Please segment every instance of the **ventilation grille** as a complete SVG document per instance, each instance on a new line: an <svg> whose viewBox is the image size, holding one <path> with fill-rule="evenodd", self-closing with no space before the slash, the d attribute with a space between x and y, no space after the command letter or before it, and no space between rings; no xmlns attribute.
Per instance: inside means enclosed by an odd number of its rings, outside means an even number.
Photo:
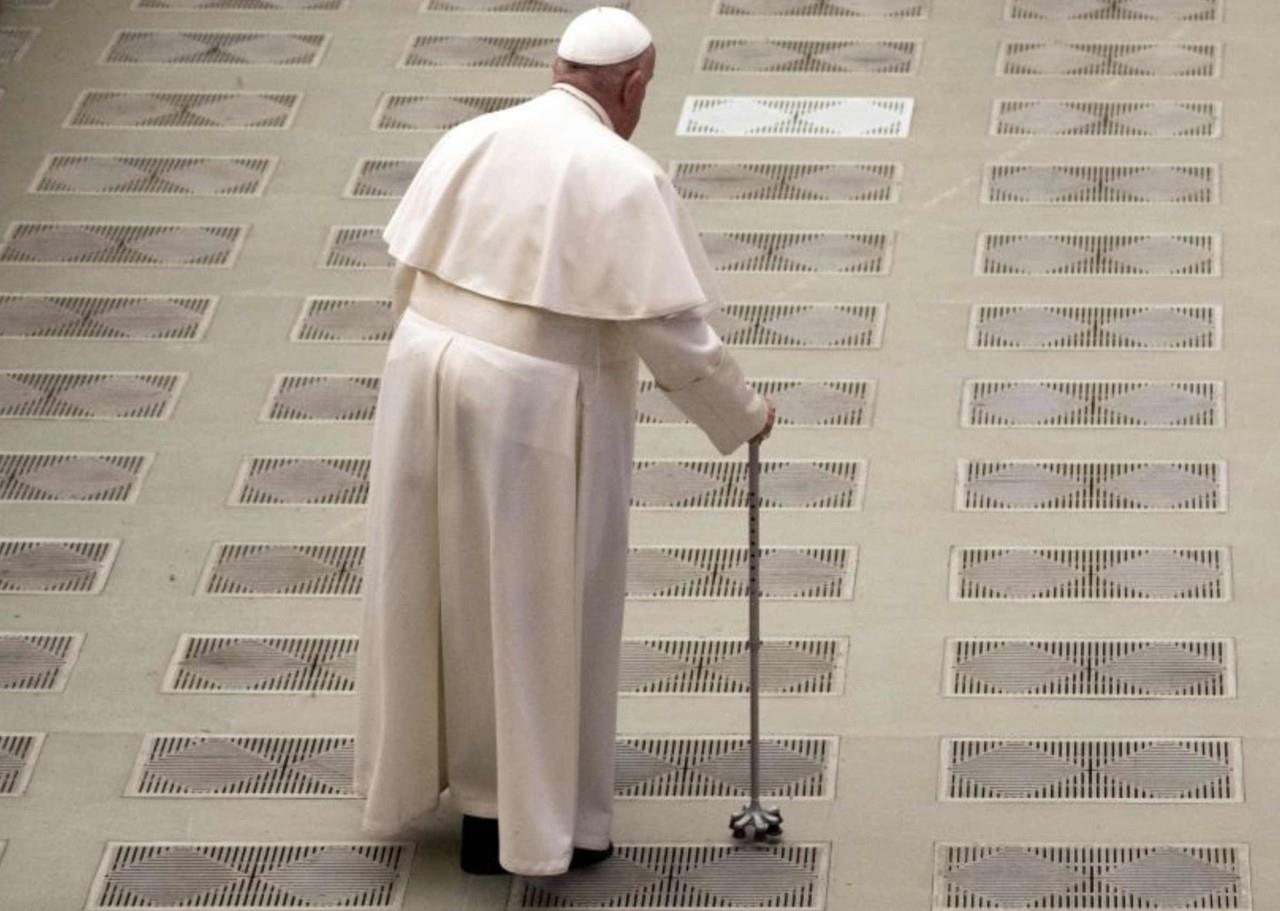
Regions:
<svg viewBox="0 0 1280 911"><path fill-rule="evenodd" d="M227 92L171 92L86 90L77 100L63 126L85 128L140 129L288 129L292 124L302 98L300 93Z"/></svg>
<svg viewBox="0 0 1280 911"><path fill-rule="evenodd" d="M357 636L182 635L166 673L161 692L243 694L271 693L280 694L309 694L316 693L349 694L355 693Z"/></svg>
<svg viewBox="0 0 1280 911"><path fill-rule="evenodd" d="M649 460L636 462L631 487L631 506L645 509L724 509L745 510L747 506L747 466L741 461L704 460ZM761 462L760 495L762 508L847 510L860 509L866 463L858 461L766 461Z"/></svg>
<svg viewBox="0 0 1280 911"><path fill-rule="evenodd" d="M707 799L750 797L750 738L738 737L649 737L619 737L616 749L615 796L623 798ZM833 796L837 737L769 737L760 741L760 795L776 799L829 799Z"/></svg>
<svg viewBox="0 0 1280 911"><path fill-rule="evenodd" d="M991 131L993 135L1080 136L1084 137L1217 138L1221 131L1222 107L1219 101L1088 101L1041 99L997 99L994 104Z"/></svg>
<svg viewBox="0 0 1280 911"><path fill-rule="evenodd" d="M678 122L677 135L695 136L847 137L851 138L906 137L909 131L913 101L909 98L710 96L688 96Z"/></svg>
<svg viewBox="0 0 1280 911"><path fill-rule="evenodd" d="M700 236L711 264L718 272L733 273L753 272L776 273L833 273L886 275L890 272L894 234L885 233L783 232L704 232Z"/></svg>
<svg viewBox="0 0 1280 911"><path fill-rule="evenodd" d="M220 543L215 544L197 590L198 594L262 597L358 597L361 591L364 545Z"/></svg>
<svg viewBox="0 0 1280 911"><path fill-rule="evenodd" d="M457 95L387 94L381 99L371 128L380 131L400 131L413 130L444 131L483 114L505 109L529 100L529 95Z"/></svg>
<svg viewBox="0 0 1280 911"><path fill-rule="evenodd" d="M406 51L398 63L399 67L482 68L548 68L555 59L558 39L546 37L523 37L448 35L429 35L413 35Z"/></svg>
<svg viewBox="0 0 1280 911"><path fill-rule="evenodd" d="M46 736L42 733L19 734L15 733L0 733L0 796L19 796L25 793L30 777ZM802 795L806 796L823 796L821 795Z"/></svg>
<svg viewBox="0 0 1280 911"><path fill-rule="evenodd" d="M329 40L329 34L300 32L183 31L148 31L120 30L99 61L103 64L180 65L214 65L317 66Z"/></svg>
<svg viewBox="0 0 1280 911"><path fill-rule="evenodd" d="M1226 510L1226 462L1023 460L959 460L958 511L1172 511L1221 512Z"/></svg>
<svg viewBox="0 0 1280 911"><path fill-rule="evenodd" d="M636 599L686 600L691 599L746 599L748 595L748 552L746 548L722 547L646 547L631 549L627 575L627 596ZM760 562L761 597L773 599L843 600L852 598L856 556L856 549L844 547L810 547L806 548L762 548Z"/></svg>
<svg viewBox="0 0 1280 911"><path fill-rule="evenodd" d="M387 343L393 333L396 321L391 298L370 298L313 296L307 298L301 313L290 334L290 340L304 342L377 343Z"/></svg>
<svg viewBox="0 0 1280 911"><path fill-rule="evenodd" d="M687 200L797 202L897 202L901 180L901 166L895 163L755 162L677 161L672 163L672 181L679 194Z"/></svg>
<svg viewBox="0 0 1280 911"><path fill-rule="evenodd" d="M1223 313L1220 305L977 305L972 308L968 340L972 349L1068 350L1217 350L1221 348Z"/></svg>
<svg viewBox="0 0 1280 911"><path fill-rule="evenodd" d="M270 157L234 157L81 155L47 155L29 192L39 194L106 195L240 196L261 196L277 159Z"/></svg>
<svg viewBox="0 0 1280 911"><path fill-rule="evenodd" d="M1192 276L1215 277L1220 275L1220 236L1215 234L1154 234L1132 235L1076 234L984 234L979 235L975 275L1122 276Z"/></svg>
<svg viewBox="0 0 1280 911"><path fill-rule="evenodd" d="M1089 0L1083 3L1062 3L1055 0L1007 0L1006 19L1079 20L1144 21L1160 20L1171 21L1220 21L1222 13L1222 0Z"/></svg>
<svg viewBox="0 0 1280 911"><path fill-rule="evenodd" d="M36 452L0 452L0 502L64 502L135 503L144 476L149 470L153 458L152 454Z"/></svg>
<svg viewBox="0 0 1280 911"><path fill-rule="evenodd" d="M0 371L0 418L81 419L135 419L168 420L187 374L168 373L103 373L68 371L37 373Z"/></svg>
<svg viewBox="0 0 1280 911"><path fill-rule="evenodd" d="M708 321L727 345L740 348L874 349L881 346L886 308L881 304L734 303L724 305L707 316Z"/></svg>
<svg viewBox="0 0 1280 911"><path fill-rule="evenodd" d="M1215 164L1164 165L1160 164L1107 165L1071 165L1067 164L1015 165L994 164L985 166L982 201L987 203L1052 205L1075 204L1209 204L1218 202L1218 172Z"/></svg>
<svg viewBox="0 0 1280 911"><path fill-rule="evenodd" d="M1167 911L1175 909L1252 909L1247 848L1242 845L1120 845L1086 844L1062 845L985 843L936 845L933 911L998 907L1038 908L1047 911L1116 911L1139 908Z"/></svg>
<svg viewBox="0 0 1280 911"><path fill-rule="evenodd" d="M312 421L368 422L373 420L380 384L380 376L327 374L312 375L278 374L274 380L261 420L268 421Z"/></svg>
<svg viewBox="0 0 1280 911"><path fill-rule="evenodd" d="M203 341L214 310L216 297L137 296L12 295L0 294L0 337L19 338L99 339L154 341Z"/></svg>
<svg viewBox="0 0 1280 911"><path fill-rule="evenodd" d="M806 380L754 379L751 384L762 394L770 396L776 405L776 422L779 426L870 427L875 389L874 381L840 380L820 381ZM687 423L685 417L652 380L642 380L637 401L638 422L642 425L661 425Z"/></svg>
<svg viewBox="0 0 1280 911"><path fill-rule="evenodd" d="M4 245L0 249L0 262L14 263L143 266L229 267L234 263L248 230L246 225L147 224L96 224L53 222L16 222L11 224Z"/></svg>
<svg viewBox="0 0 1280 911"><path fill-rule="evenodd" d="M1228 548L1163 548L1141 547L1063 548L1041 547L955 547L951 556L951 596L952 600L1085 601L1225 601L1230 599L1230 564Z"/></svg>
<svg viewBox="0 0 1280 911"><path fill-rule="evenodd" d="M650 695L741 695L750 693L749 651L745 639L659 637L622 640L619 693L627 696ZM759 692L764 696L838 695L844 692L848 646L846 639L792 638L762 640L759 655Z"/></svg>
<svg viewBox="0 0 1280 911"><path fill-rule="evenodd" d="M629 9L632 0L550 0L425 0L422 10L428 12L507 13L527 14L532 13L579 13L596 6L608 6Z"/></svg>
<svg viewBox="0 0 1280 911"><path fill-rule="evenodd" d="M962 425L968 427L1081 427L1218 428L1223 425L1223 384L1211 381L1081 380L967 380L963 392Z"/></svg>
<svg viewBox="0 0 1280 911"><path fill-rule="evenodd" d="M0 65L10 64L22 59L41 29L35 28L0 28Z"/></svg>
<svg viewBox="0 0 1280 911"><path fill-rule="evenodd" d="M229 10L247 12L272 11L300 12L307 11L338 11L346 8L346 0L135 0L131 8L137 10L163 10L214 11Z"/></svg>
<svg viewBox="0 0 1280 911"><path fill-rule="evenodd" d="M401 908L415 849L412 843L363 842L323 843L275 842L265 843L121 842L108 841L85 910L156 908L159 900L167 907L259 909L344 908Z"/></svg>
<svg viewBox="0 0 1280 911"><path fill-rule="evenodd" d="M78 657L85 636L81 633L17 632L0 632L0 692L57 693L64 691L71 671Z"/></svg>
<svg viewBox="0 0 1280 911"><path fill-rule="evenodd" d="M119 539L92 540L88 539L0 538L0 594L99 594L104 586L119 549Z"/></svg>
<svg viewBox="0 0 1280 911"><path fill-rule="evenodd" d="M367 503L370 461L367 457L348 458L330 457L253 457L243 462L230 499L232 505L346 506L363 506Z"/></svg>
<svg viewBox="0 0 1280 911"><path fill-rule="evenodd" d="M1231 802L1243 800L1238 786L1240 741L1226 738L1132 738L1009 740L943 738L944 801L1097 801L1135 803L1172 802Z"/></svg>
<svg viewBox="0 0 1280 911"><path fill-rule="evenodd" d="M769 39L748 40L723 38L708 38L705 42L699 62L700 70L706 72L785 73L850 73L909 74L917 69L920 47L916 41L837 41Z"/></svg>
<svg viewBox="0 0 1280 911"><path fill-rule="evenodd" d="M1099 77L1188 77L1211 78L1220 75L1221 45L1209 43L1142 43L1124 42L1056 43L1009 41L1001 45L997 67L998 75L1084 76Z"/></svg>
<svg viewBox="0 0 1280 911"><path fill-rule="evenodd" d="M714 14L726 16L830 17L839 18L851 17L868 18L923 19L928 17L929 0L839 0L784 0L780 3L776 0L715 0Z"/></svg>
<svg viewBox="0 0 1280 911"><path fill-rule="evenodd" d="M322 268L341 269L389 269L395 262L388 252L386 241L382 239L383 226L332 226L321 262Z"/></svg>
<svg viewBox="0 0 1280 911"><path fill-rule="evenodd" d="M587 870L552 878L516 878L506 911L557 908L638 908L675 910L784 908L817 911L825 907L830 848L827 844L747 845L687 844L619 844L609 859Z"/></svg>
<svg viewBox="0 0 1280 911"><path fill-rule="evenodd" d="M1148 699L1230 698L1235 696L1235 654L1232 640L1087 639L1053 640L967 638L948 640L946 674L948 696L998 697Z"/></svg>
<svg viewBox="0 0 1280 911"><path fill-rule="evenodd" d="M175 797L275 797L308 798L352 797L354 736L231 735L147 735L124 796Z"/></svg>
<svg viewBox="0 0 1280 911"><path fill-rule="evenodd" d="M422 163L422 159L382 158L360 158L357 163L355 170L344 189L343 197L348 198L377 199L399 199L406 191Z"/></svg>

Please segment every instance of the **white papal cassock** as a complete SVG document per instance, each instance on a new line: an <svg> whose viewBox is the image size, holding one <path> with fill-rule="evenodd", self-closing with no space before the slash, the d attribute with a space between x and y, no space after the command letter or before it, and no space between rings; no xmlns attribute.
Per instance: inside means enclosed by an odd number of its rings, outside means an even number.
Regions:
<svg viewBox="0 0 1280 911"><path fill-rule="evenodd" d="M724 454L762 430L767 408L703 317L718 301L711 268L669 180L653 160L613 133L603 108L575 88L560 85L520 106L473 120L443 135L423 164L384 233L395 259L415 268L409 302L388 346L373 431L361 632L357 663L356 793L366 797L363 828L381 836L416 830L447 788L452 805L468 814L499 819L500 863L511 872L544 876L566 870L574 848L603 849L611 839L618 670L623 611L638 360Z"/></svg>

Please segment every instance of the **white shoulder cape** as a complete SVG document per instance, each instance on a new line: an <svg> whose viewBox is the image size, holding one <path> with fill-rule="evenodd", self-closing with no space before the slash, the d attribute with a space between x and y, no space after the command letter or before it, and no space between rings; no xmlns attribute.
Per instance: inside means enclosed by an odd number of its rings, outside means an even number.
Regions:
<svg viewBox="0 0 1280 911"><path fill-rule="evenodd" d="M637 319L665 315L701 305L719 306L714 276L693 223L666 174L652 159L604 125L587 103L567 92L553 89L513 108L481 116L446 133L426 157L383 233L392 257L481 295L571 315L605 319Z"/></svg>

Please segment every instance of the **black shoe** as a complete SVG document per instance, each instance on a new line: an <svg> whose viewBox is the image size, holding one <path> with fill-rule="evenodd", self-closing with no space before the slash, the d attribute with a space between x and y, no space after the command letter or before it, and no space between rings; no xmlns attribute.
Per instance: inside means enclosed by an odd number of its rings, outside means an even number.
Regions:
<svg viewBox="0 0 1280 911"><path fill-rule="evenodd" d="M461 867L464 872L476 875L493 875L506 874L508 871L501 867L499 860L499 845L498 820L472 816L463 814L462 823Z"/></svg>
<svg viewBox="0 0 1280 911"><path fill-rule="evenodd" d="M611 841L607 848L596 850L575 847L569 869L574 870L600 863L613 855L615 847Z"/></svg>

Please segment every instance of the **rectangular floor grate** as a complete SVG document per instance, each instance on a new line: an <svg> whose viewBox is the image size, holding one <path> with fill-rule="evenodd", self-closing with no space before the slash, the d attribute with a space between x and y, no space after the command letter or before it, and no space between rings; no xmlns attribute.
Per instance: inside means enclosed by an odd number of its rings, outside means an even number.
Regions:
<svg viewBox="0 0 1280 911"><path fill-rule="evenodd" d="M848 163L828 162L676 161L671 163L672 181L680 196L686 200L713 201L827 202L897 202L902 174L901 164L887 162Z"/></svg>
<svg viewBox="0 0 1280 911"><path fill-rule="evenodd" d="M0 65L10 64L18 61L23 57L39 32L40 28L25 28L8 27L0 29Z"/></svg>
<svg viewBox="0 0 1280 911"><path fill-rule="evenodd" d="M373 118L372 129L379 131L444 131L480 115L512 107L530 99L530 95L455 95L383 94Z"/></svg>
<svg viewBox="0 0 1280 911"><path fill-rule="evenodd" d="M1220 305L1052 305L981 304L972 306L968 340L969 347L976 349L1064 350L1220 350L1222 343L1223 309Z"/></svg>
<svg viewBox="0 0 1280 911"><path fill-rule="evenodd" d="M1245 845L1091 844L1006 844L990 842L979 844L937 843L932 911L984 908L1035 908L1044 911L1117 911L1140 908L1158 911L1195 908L1252 910L1248 849Z"/></svg>
<svg viewBox="0 0 1280 911"><path fill-rule="evenodd" d="M186 373L118 373L83 371L32 372L0 371L0 418L41 419L93 419L112 420L131 419L168 420L186 381Z"/></svg>
<svg viewBox="0 0 1280 911"><path fill-rule="evenodd" d="M749 797L751 792L750 738L731 736L626 736L617 738L615 796L624 799L700 799ZM760 739L760 794L774 799L829 800L834 796L838 743L837 737L791 736Z"/></svg>
<svg viewBox="0 0 1280 911"><path fill-rule="evenodd" d="M65 691L69 676L78 658L84 639L83 633L26 632L7 631L0 633L0 691L8 693L60 693Z"/></svg>
<svg viewBox="0 0 1280 911"><path fill-rule="evenodd" d="M635 463L631 487L631 506L644 509L722 509L745 510L747 506L747 467L741 460L642 460ZM767 509L857 510L861 508L866 462L858 460L761 460L760 506Z"/></svg>
<svg viewBox="0 0 1280 911"><path fill-rule="evenodd" d="M255 456L247 459L242 463L229 500L230 505L349 506L364 506L367 502L371 460L367 457L269 457Z"/></svg>
<svg viewBox="0 0 1280 911"><path fill-rule="evenodd" d="M355 694L357 636L287 635L218 635L182 634L169 664L160 691L167 693L284 694Z"/></svg>
<svg viewBox="0 0 1280 911"><path fill-rule="evenodd" d="M726 344L738 348L872 349L881 347L886 311L884 304L773 303L727 303L708 315L707 319Z"/></svg>
<svg viewBox="0 0 1280 911"><path fill-rule="evenodd" d="M1221 428L1224 423L1223 404L1226 390L1221 382L1193 380L1169 381L1143 380L968 380L962 389L962 427Z"/></svg>
<svg viewBox="0 0 1280 911"><path fill-rule="evenodd" d="M218 298L212 296L100 295L0 294L0 338L37 338L156 341L203 341Z"/></svg>
<svg viewBox="0 0 1280 911"><path fill-rule="evenodd" d="M830 845L795 843L774 845L686 844L618 844L612 857L589 870L573 872L560 877L515 878L506 911L558 908L570 908L585 911L636 908L658 911L691 911L771 908L819 911L825 908Z"/></svg>
<svg viewBox="0 0 1280 911"><path fill-rule="evenodd" d="M308 296L289 337L293 341L315 343L387 343L392 335L397 322L390 297L344 297Z"/></svg>
<svg viewBox="0 0 1280 911"><path fill-rule="evenodd" d="M871 425L876 385L873 380L827 380L761 379L753 378L751 382L754 388L773 399L777 412L775 420L779 426L830 427L867 427ZM638 423L642 425L666 425L687 423L680 411L652 380L642 380L637 401Z"/></svg>
<svg viewBox="0 0 1280 911"><path fill-rule="evenodd" d="M619 691L624 696L674 695L735 696L750 693L750 656L745 638L648 637L623 639ZM849 640L830 638L764 638L759 649L760 691L762 696L840 695L844 692Z"/></svg>
<svg viewBox="0 0 1280 911"><path fill-rule="evenodd" d="M1050 42L1004 41L999 49L997 75L1089 76L1094 77L1186 77L1215 78L1220 75L1222 47L1219 43L1127 42Z"/></svg>
<svg viewBox="0 0 1280 911"><path fill-rule="evenodd" d="M0 250L0 263L174 267L231 267L235 262L249 229L249 225L183 224L124 224L45 222L12 222Z"/></svg>
<svg viewBox="0 0 1280 911"><path fill-rule="evenodd" d="M120 539L32 538L0 538L0 594L46 595L99 594L105 585L119 551Z"/></svg>
<svg viewBox="0 0 1280 911"><path fill-rule="evenodd" d="M38 194L99 195L219 196L261 196L278 160L274 157L136 156L87 154L54 154L46 157L28 192Z"/></svg>
<svg viewBox="0 0 1280 911"><path fill-rule="evenodd" d="M1191 802L1242 802L1240 784L1241 740L1234 738L1063 738L1024 740L969 738L944 738L942 744L943 774L941 801L1054 802L1089 801L1135 803Z"/></svg>
<svg viewBox="0 0 1280 911"><path fill-rule="evenodd" d="M988 164L984 169L982 199L985 203L1054 205L1081 204L1215 204L1219 202L1219 178L1216 164L1176 164L1075 165L1054 163L1031 165Z"/></svg>
<svg viewBox="0 0 1280 911"><path fill-rule="evenodd" d="M1167 101L1163 100L1095 101L1047 99L998 99L994 102L990 130L992 135L1009 136L1076 136L1094 138L1216 138L1221 135L1222 105L1216 101Z"/></svg>
<svg viewBox="0 0 1280 911"><path fill-rule="evenodd" d="M413 842L152 842L107 842L85 906L86 911L159 907L199 909L256 909L262 911L316 908L398 909L402 906L416 848Z"/></svg>
<svg viewBox="0 0 1280 911"><path fill-rule="evenodd" d="M1054 547L1008 546L966 547L953 547L950 562L950 598L959 601L990 600L1037 601L1230 601L1230 550L1224 547Z"/></svg>
<svg viewBox="0 0 1280 911"><path fill-rule="evenodd" d="M690 96L686 98L678 123L677 136L900 138L908 136L914 99L907 97L775 97L730 95L726 96Z"/></svg>
<svg viewBox="0 0 1280 911"><path fill-rule="evenodd" d="M846 73L911 74L917 69L920 56L920 43L915 41L856 41L706 38L699 59L699 70L706 72L778 73Z"/></svg>
<svg viewBox="0 0 1280 911"><path fill-rule="evenodd" d="M273 379L260 420L266 421L349 422L370 422L374 419L381 375L309 374L277 374Z"/></svg>
<svg viewBox="0 0 1280 911"><path fill-rule="evenodd" d="M154 66L177 65L251 65L281 67L318 65L330 40L329 33L301 32L250 32L227 30L192 31L178 30L126 30L118 30L98 63L102 64L128 64Z"/></svg>
<svg viewBox="0 0 1280 911"><path fill-rule="evenodd" d="M395 263L388 252L386 243L382 238L384 226L331 226L320 265L327 269L388 269Z"/></svg>
<svg viewBox="0 0 1280 911"><path fill-rule="evenodd" d="M829 273L886 275L890 272L895 236L892 232L858 233L825 232L701 232L700 237L711 265L718 271L724 273Z"/></svg>
<svg viewBox="0 0 1280 911"><path fill-rule="evenodd" d="M1030 233L1011 234L981 233L978 238L974 275L1102 276L1116 277L1175 276L1218 277L1221 273L1221 234L1158 234Z"/></svg>
<svg viewBox="0 0 1280 911"><path fill-rule="evenodd" d="M46 733L0 733L0 797L16 797L24 794L46 738Z"/></svg>
<svg viewBox="0 0 1280 911"><path fill-rule="evenodd" d="M343 191L343 198L376 199L399 199L406 191L422 163L422 158L389 158L365 157L359 159Z"/></svg>
<svg viewBox="0 0 1280 911"><path fill-rule="evenodd" d="M365 544L214 543L195 593L202 594L241 597L360 597Z"/></svg>
<svg viewBox="0 0 1280 911"><path fill-rule="evenodd" d="M346 8L346 0L133 0L132 10L161 10L206 11L267 12L279 11L288 12L321 11L338 11Z"/></svg>
<svg viewBox="0 0 1280 911"><path fill-rule="evenodd" d="M71 128L148 129L287 129L291 127L302 100L302 93L278 92L178 92L86 90L77 99L63 126Z"/></svg>
<svg viewBox="0 0 1280 911"><path fill-rule="evenodd" d="M404 68L546 68L552 64L556 56L557 37L510 37L494 35L447 35L425 34L412 36L409 45L396 66Z"/></svg>
<svg viewBox="0 0 1280 911"><path fill-rule="evenodd" d="M1002 460L958 460L957 511L1135 511L1226 512L1226 463L1222 461L1179 462L1166 461Z"/></svg>
<svg viewBox="0 0 1280 911"><path fill-rule="evenodd" d="M154 459L153 453L27 452L0 452L0 503L26 502L135 503L143 480L149 471Z"/></svg>
<svg viewBox="0 0 1280 911"><path fill-rule="evenodd" d="M870 18L919 19L927 18L929 10L929 0L781 0L715 0L714 14L720 16L819 17L843 18L847 17Z"/></svg>
<svg viewBox="0 0 1280 911"><path fill-rule="evenodd" d="M713 599L745 599L748 594L748 550L740 547L635 547L630 550L627 571L627 597L635 599L664 600ZM760 566L761 597L769 599L845 600L852 598L856 565L856 547L774 547L761 549Z"/></svg>
<svg viewBox="0 0 1280 911"><path fill-rule="evenodd" d="M421 11L428 12L505 13L527 14L534 13L579 13L596 6L608 6L629 9L631 5L631 0L424 0Z"/></svg>
<svg viewBox="0 0 1280 911"><path fill-rule="evenodd" d="M1170 639L1026 639L962 638L947 640L945 675L947 696L992 697L1143 699L1235 698L1236 667L1234 643L1231 639L1174 640Z"/></svg>
<svg viewBox="0 0 1280 911"><path fill-rule="evenodd" d="M1223 0L1087 0L1083 2L1065 3L1060 0L1006 0L1005 18L1011 20L1095 20L1118 21L1193 21L1198 22L1221 21Z"/></svg>

